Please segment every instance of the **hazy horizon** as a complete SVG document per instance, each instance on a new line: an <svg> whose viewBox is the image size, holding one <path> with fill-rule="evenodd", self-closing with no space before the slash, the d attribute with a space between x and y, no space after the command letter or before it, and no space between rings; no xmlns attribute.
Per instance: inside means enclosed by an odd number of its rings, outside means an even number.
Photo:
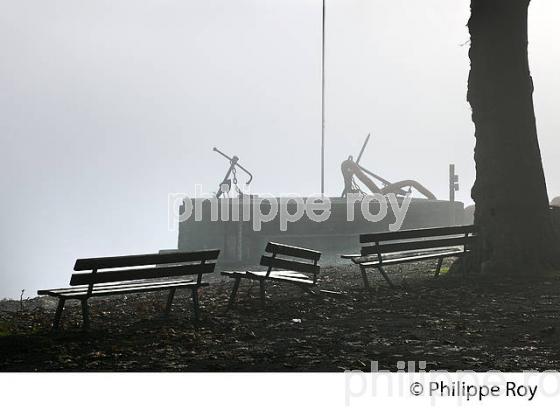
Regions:
<svg viewBox="0 0 560 410"><path fill-rule="evenodd" d="M309 195L320 191L321 85L321 0L246 0L164 1L100 0L83 2L29 0L14 2L0 0L0 44L3 50L0 67L0 129L5 155L0 167L4 195L0 210L2 222L0 276L0 297L18 297L21 289L34 297L36 289L66 285L75 259L80 257L149 252L176 247L177 233L167 230L167 194L175 192L193 193L197 183L207 192L215 191L228 165L211 149L215 146L234 156L255 175L251 192ZM326 101L326 194L338 197L343 187L339 162L358 152L367 133L373 134L361 164L390 180L418 179L442 199L448 199L447 165L454 162L461 181L457 199L468 204L475 175L473 156L474 130L467 101L469 0L384 1L378 0L327 0ZM560 3L550 0L533 0L530 7L529 42L538 132L550 199L560 194L560 165L555 159L558 149L560 90Z"/></svg>

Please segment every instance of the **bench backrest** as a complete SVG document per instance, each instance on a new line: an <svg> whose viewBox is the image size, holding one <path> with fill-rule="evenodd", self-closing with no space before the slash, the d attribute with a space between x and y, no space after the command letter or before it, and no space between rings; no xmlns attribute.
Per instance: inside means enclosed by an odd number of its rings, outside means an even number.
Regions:
<svg viewBox="0 0 560 410"><path fill-rule="evenodd" d="M272 254L262 256L260 263L263 266L267 267L267 272L266 276L268 277L273 269L277 269L290 270L302 273L313 275L313 282L316 283L317 277L320 271L320 266L317 264L321 256L321 252L309 249L271 242L269 242L266 247L265 252Z"/></svg>
<svg viewBox="0 0 560 410"><path fill-rule="evenodd" d="M197 282L201 282L203 274L213 272L215 268L215 261L219 255L220 250L204 250L191 252L172 252L160 254L148 254L80 259L76 260L74 268L76 272L71 277L70 286L89 285L89 291L91 292L95 284L151 279L192 275L198 275Z"/></svg>
<svg viewBox="0 0 560 410"><path fill-rule="evenodd" d="M361 251L361 256L378 255L394 252L413 251L433 248L463 246L465 250L473 243L476 238L476 227L473 225L461 226L430 228L367 234L360 235Z"/></svg>

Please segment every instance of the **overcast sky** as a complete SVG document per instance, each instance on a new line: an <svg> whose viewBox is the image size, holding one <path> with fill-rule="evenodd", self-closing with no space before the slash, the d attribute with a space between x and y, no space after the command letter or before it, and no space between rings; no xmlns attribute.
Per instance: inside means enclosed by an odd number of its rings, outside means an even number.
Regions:
<svg viewBox="0 0 560 410"><path fill-rule="evenodd" d="M241 163L255 174L252 192L311 194L320 191L320 102L321 0L0 0L0 136L2 140L0 224L0 296L16 297L23 288L30 297L37 288L66 285L76 257L148 252L176 247L177 233L167 230L167 197L170 192L193 193L195 184L202 184L206 192L214 191L228 164L211 150L214 145L241 158ZM356 155L367 133L374 135L361 164L390 180L417 178L439 197L447 198L447 164L455 163L462 182L458 199L470 203L470 188L474 180L473 127L466 98L469 0L327 0L326 193L338 196L343 186L339 163L349 155ZM556 0L533 0L530 17L530 47L539 135L550 196L560 195L560 164L557 160L560 128L560 2Z"/></svg>

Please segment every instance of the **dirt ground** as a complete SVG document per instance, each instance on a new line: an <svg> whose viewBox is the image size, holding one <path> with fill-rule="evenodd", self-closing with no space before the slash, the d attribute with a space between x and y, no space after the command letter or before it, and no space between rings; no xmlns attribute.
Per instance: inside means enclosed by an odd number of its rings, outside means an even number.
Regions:
<svg viewBox="0 0 560 410"><path fill-rule="evenodd" d="M51 335L50 328L56 302L51 298L35 298L20 305L19 301L0 301L0 371L333 371L356 370L370 371L372 362L377 362L380 370L396 371L398 361L426 361L426 370L472 370L485 371L560 370L560 274L550 274L546 278L496 282L479 276L433 278L433 264L421 263L393 270L397 289L392 290L372 271L375 287L370 291L363 290L358 270L352 266L324 268L318 288L342 292L338 295L311 296L292 286L272 284L267 288L267 308L259 308L258 286L241 285L236 307L227 313L226 308L231 281L220 281L201 291L201 321L196 325L191 321L190 293L178 294L171 317L162 316L166 293L152 293L91 300L92 328L87 332L81 331L80 305L68 304L63 316L63 330Z"/></svg>

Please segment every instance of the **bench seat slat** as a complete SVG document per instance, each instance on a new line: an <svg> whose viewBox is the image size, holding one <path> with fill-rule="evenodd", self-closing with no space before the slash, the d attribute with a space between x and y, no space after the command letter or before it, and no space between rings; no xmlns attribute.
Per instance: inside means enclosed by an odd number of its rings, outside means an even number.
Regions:
<svg viewBox="0 0 560 410"><path fill-rule="evenodd" d="M444 247L403 251L388 253L382 253L383 261L394 259L412 256L419 256L429 254L439 253L446 252L464 252L463 247L459 246L453 247ZM366 262L374 261L378 260L378 254L371 254L369 255L348 255L353 262L358 264Z"/></svg>
<svg viewBox="0 0 560 410"><path fill-rule="evenodd" d="M399 264L404 263L424 260L435 259L465 254L463 250L458 250L454 251L441 252L412 256L404 257L400 258L383 260L381 264L378 260L359 263L362 267L375 267L379 266Z"/></svg>
<svg viewBox="0 0 560 410"><path fill-rule="evenodd" d="M435 250L440 251L447 250L452 251L459 250L463 251L462 247L456 246L458 247L448 247L428 249L415 251L405 251L383 254L384 257L399 256L419 255L423 253L431 253L435 251ZM377 260L378 256L375 254L362 256L361 254L346 254L339 256L343 259L347 259L351 260L355 263L359 263L368 262L373 260Z"/></svg>
<svg viewBox="0 0 560 410"><path fill-rule="evenodd" d="M196 283L196 281L191 279L174 279L176 280L154 281L156 280L148 281L143 280L141 281L132 281L112 283L108 284L98 285L93 288L93 292L95 292L116 289L135 288L161 286L169 286L192 283ZM72 287L53 289L40 290L37 294L53 294L57 295L61 294L80 293L87 292L89 286L72 286Z"/></svg>
<svg viewBox="0 0 560 410"><path fill-rule="evenodd" d="M195 280L189 278L189 279L156 280L141 280L133 281L115 282L104 284L99 284L94 286L94 289L97 290L117 288L130 286L153 285L163 285L167 284L169 285L181 283L186 282L195 282ZM40 290L38 292L39 295L67 293L71 291L77 292L81 292L88 289L88 285L78 285L80 286L75 286L63 288Z"/></svg>
<svg viewBox="0 0 560 410"><path fill-rule="evenodd" d="M89 297L114 295L130 293L148 292L176 288L180 288L200 286L208 286L208 282L203 282L198 285L196 281L188 280L182 280L184 281L168 282L159 283L161 282L148 283L133 285L127 285L107 287L97 289L95 287ZM42 291L42 294L70 299L75 298L81 298L87 296L87 288L78 290L71 288L59 289L55 291L48 290Z"/></svg>
<svg viewBox="0 0 560 410"><path fill-rule="evenodd" d="M307 276L298 272L290 271L275 271L271 272L269 276L266 278L267 271L251 271L241 272L229 271L225 271L221 274L233 278L245 278L259 280L274 280L279 281L299 283L309 285L313 285L313 280Z"/></svg>
<svg viewBox="0 0 560 410"><path fill-rule="evenodd" d="M278 276L292 278L306 279L310 279L309 276L305 275L305 274L293 271L274 271L275 275Z"/></svg>

